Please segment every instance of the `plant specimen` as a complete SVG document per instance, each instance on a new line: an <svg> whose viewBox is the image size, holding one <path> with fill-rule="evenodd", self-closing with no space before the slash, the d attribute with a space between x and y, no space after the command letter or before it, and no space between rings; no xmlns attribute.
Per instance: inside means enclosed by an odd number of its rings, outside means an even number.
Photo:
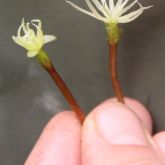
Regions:
<svg viewBox="0 0 165 165"><path fill-rule="evenodd" d="M134 20L142 14L145 9L148 9L152 7L152 6L143 7L138 1L139 0L132 0L134 1L128 0L85 0L86 3L90 11L83 9L71 2L69 1L65 1L68 3L76 9L84 13L101 21L104 22L106 31L107 31L108 39L110 60L109 65L109 69L112 81L112 85L116 96L118 101L122 103L124 103L124 97L118 77L117 66L117 49L120 38L121 32L121 28L117 25L121 23L126 23L130 22ZM140 6L136 10L129 12L131 8L135 6L136 5Z"/></svg>
<svg viewBox="0 0 165 165"><path fill-rule="evenodd" d="M27 22L27 23L24 22L24 18L19 28L18 29L17 36L13 36L12 39L19 45L23 47L27 50L27 56L30 57L36 57L41 66L47 71L53 80L61 91L63 95L72 109L76 114L80 122L83 123L84 117L84 116L83 112L75 99L66 85L56 70L51 60L46 53L43 48L44 44L56 40L56 37L52 35L44 35L42 29L42 24L40 20L36 19L31 21L31 23ZM32 25L34 28L29 27Z"/></svg>

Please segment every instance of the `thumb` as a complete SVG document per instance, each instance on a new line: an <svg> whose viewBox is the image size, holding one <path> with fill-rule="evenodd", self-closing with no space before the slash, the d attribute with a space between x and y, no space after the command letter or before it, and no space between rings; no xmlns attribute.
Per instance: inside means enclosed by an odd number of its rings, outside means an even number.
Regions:
<svg viewBox="0 0 165 165"><path fill-rule="evenodd" d="M102 104L94 109L92 113L87 117L83 127L83 132L82 136L83 140L82 149L82 158L83 164L89 165L96 164L94 165L105 164L112 164L113 160L115 160L116 154L114 154L114 151L113 146L120 145L137 145L144 146L148 144L149 144L148 139L146 136L144 129L141 122L132 110L131 110L126 106L122 104L116 103L110 101Z"/></svg>

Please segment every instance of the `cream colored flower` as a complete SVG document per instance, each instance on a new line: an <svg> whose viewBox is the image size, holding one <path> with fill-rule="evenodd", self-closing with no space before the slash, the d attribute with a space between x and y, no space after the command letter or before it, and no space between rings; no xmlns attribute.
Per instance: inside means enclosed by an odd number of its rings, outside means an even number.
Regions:
<svg viewBox="0 0 165 165"><path fill-rule="evenodd" d="M75 8L80 11L97 19L106 23L127 23L132 21L142 14L145 9L148 9L153 6L150 6L144 7L136 0L130 1L132 0L85 0L85 1L88 6L90 10L90 11L83 9L73 3L69 1L65 1ZM136 3L139 7L138 9L129 13L128 12Z"/></svg>
<svg viewBox="0 0 165 165"><path fill-rule="evenodd" d="M12 39L19 45L23 47L28 51L27 54L28 57L33 57L37 55L43 46L43 45L47 43L55 40L56 38L55 36L51 35L43 35L43 32L41 28L42 27L41 22L41 21L37 19L32 20L31 23L28 22L26 23L25 24L24 20L23 18L22 23L18 29L17 36L12 36ZM30 27L30 24L31 24L37 29L35 30Z"/></svg>

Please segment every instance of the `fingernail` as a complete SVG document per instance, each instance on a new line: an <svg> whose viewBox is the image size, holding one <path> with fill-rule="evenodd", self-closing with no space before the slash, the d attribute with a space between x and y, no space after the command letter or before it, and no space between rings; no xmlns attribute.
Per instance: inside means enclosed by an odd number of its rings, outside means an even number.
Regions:
<svg viewBox="0 0 165 165"><path fill-rule="evenodd" d="M110 104L106 104L102 106L99 107L96 111L94 115L95 120L96 124L97 130L100 136L106 140L110 143L115 144L137 144L144 145L148 144L148 142L142 126L140 121L138 119L132 112L131 110L130 110L125 106L121 104L116 103L112 103Z"/></svg>

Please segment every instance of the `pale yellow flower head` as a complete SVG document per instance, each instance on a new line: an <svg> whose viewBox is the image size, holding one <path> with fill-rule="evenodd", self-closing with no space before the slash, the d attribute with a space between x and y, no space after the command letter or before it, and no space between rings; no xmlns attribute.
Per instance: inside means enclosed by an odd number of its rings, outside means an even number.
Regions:
<svg viewBox="0 0 165 165"><path fill-rule="evenodd" d="M41 21L37 19L32 20L31 23L27 22L27 23L24 22L24 18L19 28L18 29L17 36L12 36L12 39L19 45L23 47L27 50L27 56L29 57L33 57L37 55L40 51L43 46L43 45L47 43L55 40L56 38L55 36L51 35L44 35L42 29L41 30L42 26ZM34 27L33 29L29 26L31 25ZM35 28L37 29L34 29Z"/></svg>
<svg viewBox="0 0 165 165"><path fill-rule="evenodd" d="M106 23L126 23L130 22L134 20L142 14L145 9L148 9L153 6L150 6L144 7L137 1L139 0L85 0L86 3L90 11L84 9L67 0L65 1L78 10L88 15ZM139 7L139 8L133 11L129 12L130 9L137 4Z"/></svg>

